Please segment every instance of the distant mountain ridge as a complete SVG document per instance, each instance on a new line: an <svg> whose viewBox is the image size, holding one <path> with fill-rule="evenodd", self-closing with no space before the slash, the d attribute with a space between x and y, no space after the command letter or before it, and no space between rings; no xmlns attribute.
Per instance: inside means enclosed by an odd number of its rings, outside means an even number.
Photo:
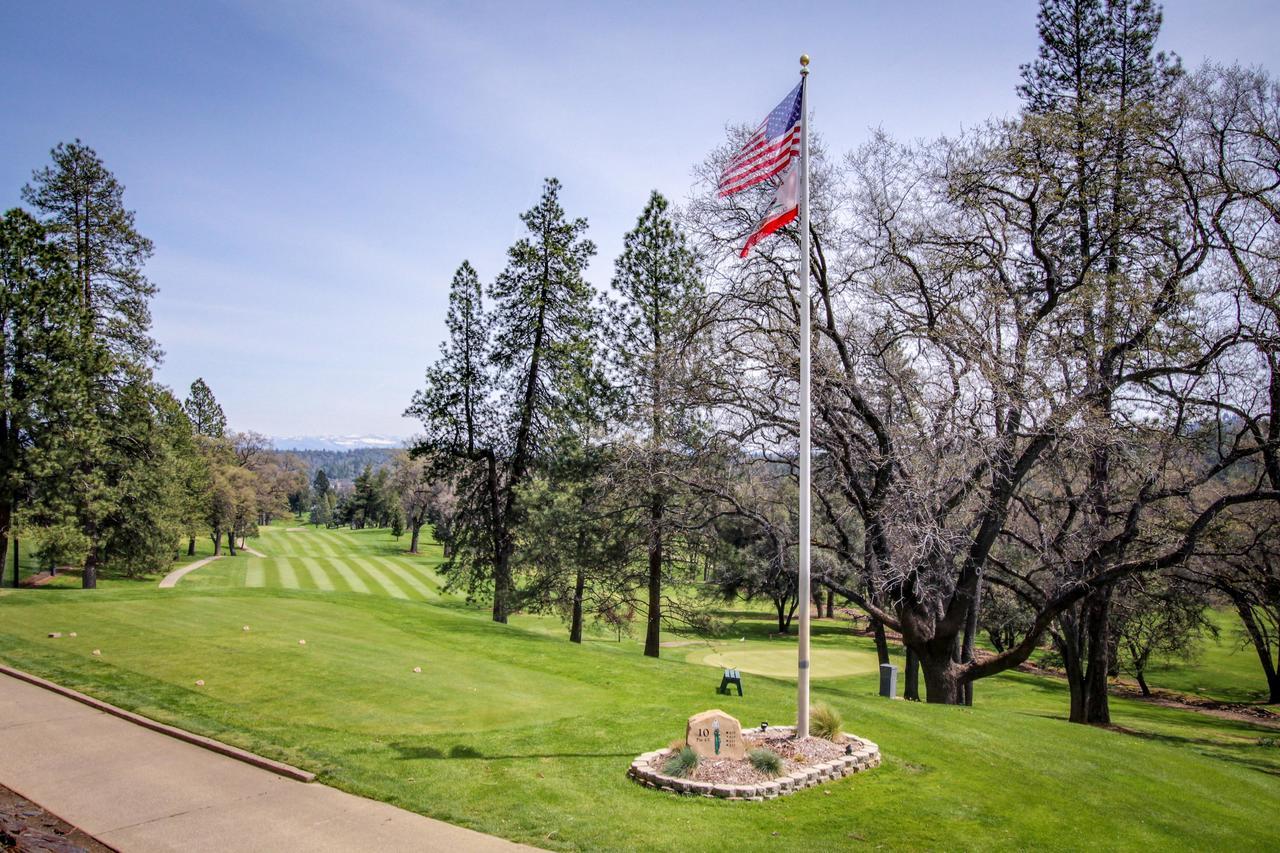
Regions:
<svg viewBox="0 0 1280 853"><path fill-rule="evenodd" d="M403 437L378 434L365 434L361 435L329 436L306 436L270 437L272 447L277 450L315 450L342 451L364 449L394 449L403 447L406 441Z"/></svg>

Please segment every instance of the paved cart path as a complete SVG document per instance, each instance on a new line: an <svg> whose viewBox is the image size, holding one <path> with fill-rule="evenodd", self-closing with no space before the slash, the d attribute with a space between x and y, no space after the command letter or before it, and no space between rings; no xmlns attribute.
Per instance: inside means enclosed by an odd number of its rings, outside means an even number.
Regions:
<svg viewBox="0 0 1280 853"><path fill-rule="evenodd" d="M220 555L218 556L211 556L194 562L171 572L164 577L159 584L159 588L172 588L187 574L200 568L216 560L222 559Z"/></svg>
<svg viewBox="0 0 1280 853"><path fill-rule="evenodd" d="M298 782L145 728L21 680L0 673L0 783L123 853L134 851L375 851L512 851L533 849L340 791L322 784Z"/></svg>

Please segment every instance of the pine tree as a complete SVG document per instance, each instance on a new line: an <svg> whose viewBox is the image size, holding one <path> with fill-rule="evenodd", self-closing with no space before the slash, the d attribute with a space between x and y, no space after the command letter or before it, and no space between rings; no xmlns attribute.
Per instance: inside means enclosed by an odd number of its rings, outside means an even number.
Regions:
<svg viewBox="0 0 1280 853"><path fill-rule="evenodd" d="M560 183L548 178L540 202L520 217L528 233L508 249L508 264L489 290L492 314L483 311L478 280L468 263L454 277L450 300L449 339L439 360L428 369L426 387L416 395L407 413L421 419L425 434L415 451L430 456L442 471L458 477L458 509L451 569L468 573L473 587L493 583L493 620L503 623L517 604L511 559L520 518L519 491L546 444L566 429L578 429L594 420L602 379L593 361L600 318L593 291L582 275L596 248L585 236L585 219L568 220L559 202Z"/></svg>
<svg viewBox="0 0 1280 853"><path fill-rule="evenodd" d="M1022 68L1025 129L1032 141L1027 145L1048 168L1065 199L1064 229L1054 237L1042 238L1042 251L1050 251L1061 274L1060 298L1072 313L1070 328L1078 343L1073 371L1089 387L1088 423L1101 436L1117 427L1116 396L1136 343L1164 337L1158 329L1186 303L1178 275L1171 290L1156 259L1168 250L1190 259L1196 252L1178 244L1179 188L1169 189L1165 139L1171 114L1166 104L1181 70L1177 59L1154 50L1162 19L1159 9L1148 0L1040 0L1038 59ZM1107 679L1112 668L1111 587L1096 590L1060 618L1054 636L1063 658L1071 695L1071 721L1104 724L1109 722ZM1087 450L1079 516L1100 537L1128 517L1116 476L1112 443L1100 440ZM973 605L961 660L973 660L978 615ZM1156 359L1148 367L1154 377L1164 369Z"/></svg>
<svg viewBox="0 0 1280 853"><path fill-rule="evenodd" d="M659 657L664 576L674 555L667 546L673 533L666 517L678 491L666 472L690 456L670 446L689 419L687 386L698 351L705 290L695 268L694 257L672 217L666 199L655 190L632 231L625 235L623 253L616 260L613 287L620 300L612 306L609 340L610 356L624 400L625 419L642 439L638 451L643 463L628 470L641 473L641 481L629 484L639 493L634 497L646 506L645 534L648 565L645 655Z"/></svg>
<svg viewBox="0 0 1280 853"><path fill-rule="evenodd" d="M506 427L511 454L501 508L503 524L496 541L493 620L504 623L515 604L516 592L510 560L515 544L513 533L520 520L518 493L545 444L568 425L591 422L598 416L595 410L601 379L593 362L599 319L594 293L583 274L597 247L584 237L588 225L584 218L569 220L559 202L560 182L548 178L539 203L521 217L528 234L508 249L508 264L489 290L494 306L493 362L503 378L501 391L513 404Z"/></svg>
<svg viewBox="0 0 1280 853"><path fill-rule="evenodd" d="M318 469L313 479L313 491L318 502L322 502L330 491L330 483L326 472L322 469Z"/></svg>
<svg viewBox="0 0 1280 853"><path fill-rule="evenodd" d="M151 373L159 353L150 335L149 299L156 291L141 270L152 249L151 242L136 231L133 212L123 206L123 188L93 150L78 141L53 148L51 165L35 171L32 183L23 188L23 198L35 208L76 279L79 311L74 375L64 386L75 404L66 407L63 429L62 497L90 545L84 564L83 586L95 588L99 565L109 552L123 559L120 530L138 520L124 509L147 477L132 465L151 465L151 431L156 428L155 389ZM148 541L158 541L161 534L151 525L145 532ZM149 516L150 524L160 524L163 513Z"/></svg>
<svg viewBox="0 0 1280 853"><path fill-rule="evenodd" d="M75 346L79 320L76 283L58 248L47 240L45 229L24 211L14 209L0 217L0 577L16 512L21 503L40 493L48 504L61 492L55 487L60 479L60 464L72 449L67 442L66 416L80 404L75 397ZM15 562L14 585L18 581Z"/></svg>
<svg viewBox="0 0 1280 853"><path fill-rule="evenodd" d="M159 352L149 334L151 321L149 301L157 289L143 274L143 265L152 252L152 242L136 231L134 213L123 206L123 188L94 150L78 141L58 144L51 152L52 164L34 172L34 182L22 188L22 198L41 215L52 237L62 249L79 284L86 337L95 336L112 353L112 366L118 370L154 364Z"/></svg>
<svg viewBox="0 0 1280 853"><path fill-rule="evenodd" d="M202 378L197 378L190 387L189 395L183 403L183 409L190 418L195 434L215 438L223 438L226 430L226 418L222 408L216 399L212 391Z"/></svg>

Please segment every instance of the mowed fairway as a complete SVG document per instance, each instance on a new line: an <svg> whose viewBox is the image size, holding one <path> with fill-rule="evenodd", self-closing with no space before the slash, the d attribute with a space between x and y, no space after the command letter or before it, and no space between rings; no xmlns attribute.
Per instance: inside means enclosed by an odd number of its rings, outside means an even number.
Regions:
<svg viewBox="0 0 1280 853"><path fill-rule="evenodd" d="M631 758L682 736L688 714L721 706L748 725L792 719L795 687L787 678L749 675L744 697L715 695L719 671L684 658L703 658L711 646L665 649L663 660L643 658L634 642L571 644L547 631L492 624L483 611L448 596L434 603L406 582L395 596L365 566L370 556L411 564L427 587L433 558L396 556L394 541L382 531L273 531L249 544L270 557L225 559L195 571L173 589L159 590L153 581L98 590L5 590L0 593L0 660L136 711L317 772L326 783L439 818L543 847L580 850L840 850L866 845L896 849L1279 849L1274 805L1280 801L1280 748L1270 745L1278 730L1120 699L1114 701L1115 731L1064 723L1066 693L1058 681L1019 674L981 681L973 709L878 699L874 671L818 678L813 693L843 711L847 729L879 742L886 762L876 770L768 803L740 803L684 798L639 787L624 776ZM875 661L869 640L832 633L822 641L826 668ZM781 670L793 644L774 655L763 638L749 638L740 651L721 641L712 654L748 654L754 664ZM375 561L387 580L398 575Z"/></svg>
<svg viewBox="0 0 1280 853"><path fill-rule="evenodd" d="M179 584L184 587L224 588L232 587L362 593L414 601L439 602L442 597L442 581L435 571L442 559L439 546L423 544L420 556L406 554L408 536L396 540L385 530L342 531L308 527L288 529L277 526L263 529L261 537L251 541L250 547L266 556L260 557L240 551L235 559L224 557L184 577Z"/></svg>

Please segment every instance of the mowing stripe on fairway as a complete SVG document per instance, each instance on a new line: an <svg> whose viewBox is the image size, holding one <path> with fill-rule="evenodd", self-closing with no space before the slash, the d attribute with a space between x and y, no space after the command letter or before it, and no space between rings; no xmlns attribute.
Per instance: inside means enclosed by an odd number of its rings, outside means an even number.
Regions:
<svg viewBox="0 0 1280 853"><path fill-rule="evenodd" d="M281 557L275 560L277 570L279 574L281 586L288 589L300 589L298 577L288 558Z"/></svg>
<svg viewBox="0 0 1280 853"><path fill-rule="evenodd" d="M394 598L407 599L411 597L408 593L403 590L378 568L371 563L366 561L360 564L359 568L385 590L387 594Z"/></svg>
<svg viewBox="0 0 1280 853"><path fill-rule="evenodd" d="M440 597L435 591L429 588L411 572L407 569L398 565L390 559L373 557L367 559L376 560L423 597L428 600L436 600Z"/></svg>
<svg viewBox="0 0 1280 853"><path fill-rule="evenodd" d="M245 587L263 587L265 584L265 576L263 563L259 560L252 560L246 568L245 575Z"/></svg>
<svg viewBox="0 0 1280 853"><path fill-rule="evenodd" d="M353 592L369 594L370 589L363 579L348 565L339 559L327 558L327 562L334 567L340 577Z"/></svg>
<svg viewBox="0 0 1280 853"><path fill-rule="evenodd" d="M314 558L308 557L303 557L298 560L309 574L317 589L331 591L335 589L334 585L330 577Z"/></svg>
<svg viewBox="0 0 1280 853"><path fill-rule="evenodd" d="M332 546L330 542L326 541L328 534L317 534L312 541L308 543L316 551L324 556L333 557L338 557L339 555L336 549Z"/></svg>
<svg viewBox="0 0 1280 853"><path fill-rule="evenodd" d="M437 593L442 593L443 585L436 573L425 563L406 558L384 558L392 561L397 565L413 574L431 589Z"/></svg>

